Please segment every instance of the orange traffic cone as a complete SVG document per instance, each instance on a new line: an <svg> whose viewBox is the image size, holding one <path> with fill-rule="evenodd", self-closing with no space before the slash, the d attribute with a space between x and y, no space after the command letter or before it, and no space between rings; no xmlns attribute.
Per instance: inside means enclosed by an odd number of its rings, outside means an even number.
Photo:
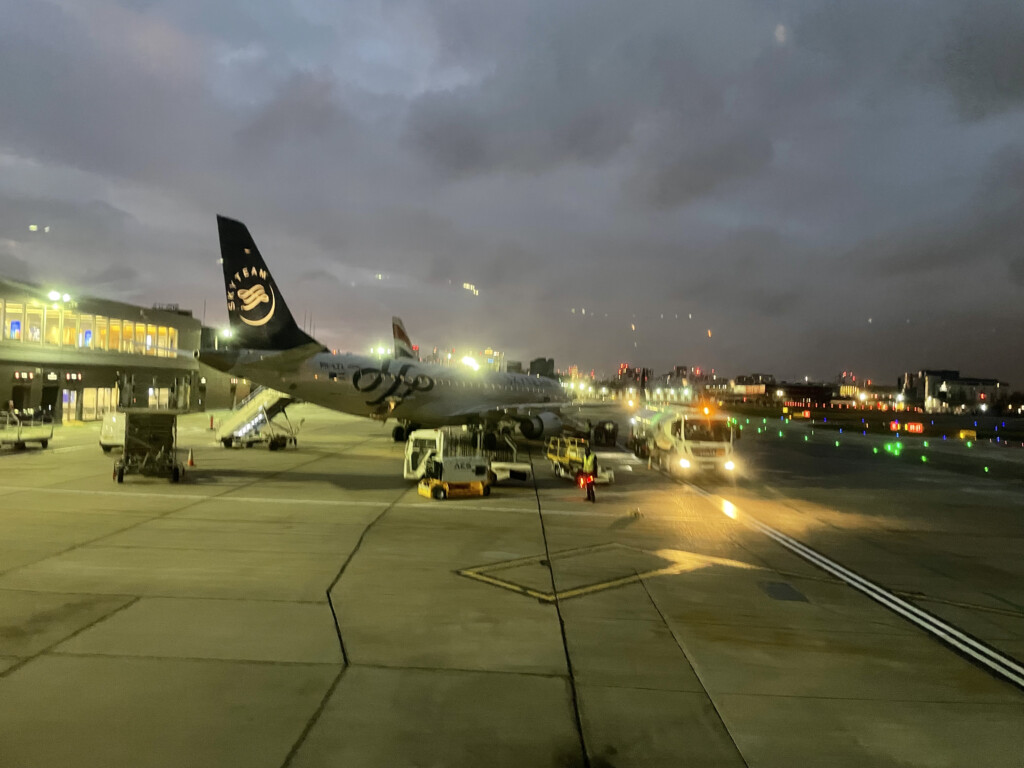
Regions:
<svg viewBox="0 0 1024 768"><path fill-rule="evenodd" d="M195 465L193 454L193 450L191 447L189 450L187 462L187 466L194 467Z"/></svg>

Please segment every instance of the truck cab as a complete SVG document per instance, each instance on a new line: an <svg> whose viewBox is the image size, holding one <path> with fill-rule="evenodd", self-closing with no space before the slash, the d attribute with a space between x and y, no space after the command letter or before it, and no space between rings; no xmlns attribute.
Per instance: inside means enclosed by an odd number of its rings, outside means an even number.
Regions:
<svg viewBox="0 0 1024 768"><path fill-rule="evenodd" d="M689 474L715 472L732 477L737 468L734 444L735 437L732 422L726 415L705 406L696 408L669 408L646 411L635 416L632 442L635 453L642 458L649 458L655 464L671 474Z"/></svg>

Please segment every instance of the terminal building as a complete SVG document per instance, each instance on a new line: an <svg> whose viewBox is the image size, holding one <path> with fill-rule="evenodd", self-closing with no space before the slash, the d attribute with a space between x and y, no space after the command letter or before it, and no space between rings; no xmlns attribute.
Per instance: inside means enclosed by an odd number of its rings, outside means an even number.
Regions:
<svg viewBox="0 0 1024 768"><path fill-rule="evenodd" d="M230 407L238 394L239 383L198 362L198 354L204 334L201 324L190 312L169 304L149 308L93 297L75 296L34 285L0 278L0 411L47 413L57 422L101 420L103 414L119 407L143 407L203 410L209 407Z"/></svg>

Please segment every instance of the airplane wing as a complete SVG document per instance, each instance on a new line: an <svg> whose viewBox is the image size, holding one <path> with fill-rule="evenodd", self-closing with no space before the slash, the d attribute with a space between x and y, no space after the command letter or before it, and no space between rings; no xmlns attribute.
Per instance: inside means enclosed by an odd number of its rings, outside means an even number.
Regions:
<svg viewBox="0 0 1024 768"><path fill-rule="evenodd" d="M471 405L454 412L452 416L469 419L474 417L484 424L495 424L508 420L514 421L525 418L535 417L541 414L552 414L564 419L574 414L585 412L586 406L570 402L543 402L539 403L524 403L495 406L491 403Z"/></svg>

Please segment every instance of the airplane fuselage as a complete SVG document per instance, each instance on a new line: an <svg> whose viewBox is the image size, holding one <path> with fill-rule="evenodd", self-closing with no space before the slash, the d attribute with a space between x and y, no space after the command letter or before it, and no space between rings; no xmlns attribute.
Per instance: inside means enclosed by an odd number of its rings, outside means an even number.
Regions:
<svg viewBox="0 0 1024 768"><path fill-rule="evenodd" d="M545 378L515 373L476 371L458 366L442 366L405 359L380 359L361 355L317 353L291 366L278 367L274 359L280 356L275 352L251 351L242 354L230 369L231 373L323 407L359 416L381 419L393 419L426 427L480 422L476 415L488 412L499 414L502 408L525 404L551 404L554 408L569 402L559 382Z"/></svg>

